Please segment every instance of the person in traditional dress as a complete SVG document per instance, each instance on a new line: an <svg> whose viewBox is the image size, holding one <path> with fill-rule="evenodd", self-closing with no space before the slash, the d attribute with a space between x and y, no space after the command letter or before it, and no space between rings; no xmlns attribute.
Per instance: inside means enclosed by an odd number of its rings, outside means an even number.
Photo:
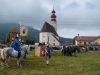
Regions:
<svg viewBox="0 0 100 75"><path fill-rule="evenodd" d="M19 39L20 38L16 37L15 38L11 44L11 47L15 49L14 50L18 51L18 57L20 57L20 49L21 43L20 45Z"/></svg>
<svg viewBox="0 0 100 75"><path fill-rule="evenodd" d="M49 58L51 58L51 48L48 46L46 46L44 50L44 55L46 59L46 65L49 65Z"/></svg>

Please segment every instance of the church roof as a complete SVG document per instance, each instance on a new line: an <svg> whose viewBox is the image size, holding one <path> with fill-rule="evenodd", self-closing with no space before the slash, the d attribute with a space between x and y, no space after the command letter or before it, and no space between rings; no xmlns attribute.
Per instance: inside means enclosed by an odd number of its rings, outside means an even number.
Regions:
<svg viewBox="0 0 100 75"><path fill-rule="evenodd" d="M56 35L57 37L58 35L53 26L52 27L49 23L45 22L40 32L50 32Z"/></svg>
<svg viewBox="0 0 100 75"><path fill-rule="evenodd" d="M53 35L55 39L59 42L60 42L57 38Z"/></svg>

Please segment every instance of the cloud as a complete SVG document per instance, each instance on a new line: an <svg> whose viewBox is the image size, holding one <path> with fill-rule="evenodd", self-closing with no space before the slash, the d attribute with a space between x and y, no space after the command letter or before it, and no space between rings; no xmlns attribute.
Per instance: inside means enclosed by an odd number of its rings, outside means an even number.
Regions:
<svg viewBox="0 0 100 75"><path fill-rule="evenodd" d="M97 36L95 35L100 36L100 24L100 15L99 17L100 11L100 0L62 0L64 1L60 0L59 1L57 0L0 0L0 22L4 23L7 22L14 22L19 23L21 20L23 25L31 26L35 28L40 30L42 27L45 21L48 21L46 22L50 23L50 17L52 13L51 12L53 9L53 5L56 12L57 20L57 25L58 33L59 35L67 38L68 37L72 38L78 33L79 33L85 36L85 35L89 36L90 35ZM66 32L68 32L67 35L66 34L65 36Z"/></svg>
<svg viewBox="0 0 100 75"><path fill-rule="evenodd" d="M74 10L78 9L79 5L78 3L74 2L70 4L71 5L66 6L64 10L65 10L69 11L74 9Z"/></svg>
<svg viewBox="0 0 100 75"><path fill-rule="evenodd" d="M74 37L78 35L76 34L80 34L80 36L96 36L100 35L100 31L95 29L90 29L92 28L83 30L74 29L71 29L63 28L64 29L59 29L61 30L57 32L61 35L60 36L67 38L74 38ZM62 33L63 33L63 34L62 35Z"/></svg>
<svg viewBox="0 0 100 75"><path fill-rule="evenodd" d="M86 7L87 5L87 9L92 9L90 10L96 9L96 6L88 2L87 1Z"/></svg>

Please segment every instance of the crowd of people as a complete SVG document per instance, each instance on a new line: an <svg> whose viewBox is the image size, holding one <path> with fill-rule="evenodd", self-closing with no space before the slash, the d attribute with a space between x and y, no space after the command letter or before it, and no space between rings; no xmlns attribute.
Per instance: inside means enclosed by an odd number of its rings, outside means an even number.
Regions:
<svg viewBox="0 0 100 75"><path fill-rule="evenodd" d="M39 43L39 47L40 45L44 45L44 47L42 49L42 54L44 58L45 56L46 61L46 65L50 64L49 63L49 58L51 58L51 50L53 53L53 50L62 50L63 52L64 47L58 46L50 46L49 44L45 44L43 41L43 43ZM14 48L14 50L18 52L18 57L20 57L20 49L22 48L20 48L24 43L19 41L19 37L14 37L16 38L12 38L12 43L11 41L10 47ZM26 54L25 57L26 59Z"/></svg>
<svg viewBox="0 0 100 75"><path fill-rule="evenodd" d="M40 45L44 45L44 47L42 49L42 54L44 58L45 56L46 61L46 65L49 65L49 60L51 57L51 50L53 53L53 50L62 50L62 52L64 52L65 46L50 46L49 44L45 44L43 41L43 43L39 43L39 47ZM10 47L11 47L16 51L18 52L18 59L20 56L20 52L21 48L20 48L23 44L24 46L24 43L20 41L19 42L19 37L14 37L16 38L12 38L12 43L11 41ZM70 46L70 48L77 48L78 50L78 47L74 46ZM66 56L68 54L67 52ZM26 59L26 54L25 57ZM76 52L76 49L75 50ZM66 50L65 49L65 51L66 51ZM68 51L68 50L67 49L67 51ZM72 55L72 54L71 53L71 55Z"/></svg>

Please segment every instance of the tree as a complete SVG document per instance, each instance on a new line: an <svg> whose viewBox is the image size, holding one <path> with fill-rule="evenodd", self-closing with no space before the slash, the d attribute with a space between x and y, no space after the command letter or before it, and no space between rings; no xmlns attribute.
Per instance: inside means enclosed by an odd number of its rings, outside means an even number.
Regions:
<svg viewBox="0 0 100 75"><path fill-rule="evenodd" d="M76 35L73 40L73 44L75 44L75 41Z"/></svg>
<svg viewBox="0 0 100 75"><path fill-rule="evenodd" d="M24 43L30 45L28 44L34 45L35 42L33 42L35 41L29 38L24 38Z"/></svg>

